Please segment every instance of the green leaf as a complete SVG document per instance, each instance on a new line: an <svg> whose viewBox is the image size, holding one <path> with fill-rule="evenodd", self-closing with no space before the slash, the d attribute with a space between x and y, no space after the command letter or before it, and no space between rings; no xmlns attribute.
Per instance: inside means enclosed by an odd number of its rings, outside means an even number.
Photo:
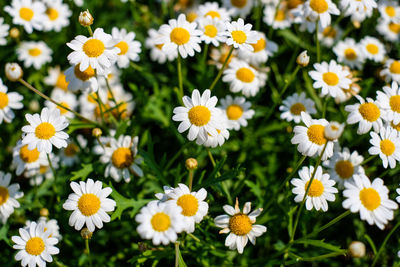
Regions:
<svg viewBox="0 0 400 267"><path fill-rule="evenodd" d="M184 261L182 256L178 245L176 245L176 248L178 256L178 263L179 267L187 267L186 263Z"/></svg>
<svg viewBox="0 0 400 267"><path fill-rule="evenodd" d="M365 234L364 237L367 241L371 247L374 253L375 256L377 254L377 250L375 245L373 241L369 235L367 234Z"/></svg>
<svg viewBox="0 0 400 267"><path fill-rule="evenodd" d="M297 243L301 243L299 244L309 245L322 248L333 251L337 252L344 253L347 251L339 247L328 243L326 243L322 240L313 240L309 239L307 240L299 240L294 242Z"/></svg>
<svg viewBox="0 0 400 267"><path fill-rule="evenodd" d="M72 172L72 176L73 175L70 179L70 181L73 181L79 179L84 180L82 181L86 180L86 179L93 170L93 165L91 164L83 164L81 165L82 169L77 171Z"/></svg>
<svg viewBox="0 0 400 267"><path fill-rule="evenodd" d="M7 245L12 246L8 237L7 238L8 230L9 228L7 224L4 224L6 225L2 225L4 226L0 228L0 240L5 240L3 241L7 243Z"/></svg>

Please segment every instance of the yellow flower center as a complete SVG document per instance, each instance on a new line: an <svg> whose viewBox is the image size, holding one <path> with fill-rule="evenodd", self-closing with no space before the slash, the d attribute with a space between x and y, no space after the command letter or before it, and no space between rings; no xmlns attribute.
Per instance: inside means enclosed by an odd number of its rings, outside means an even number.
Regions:
<svg viewBox="0 0 400 267"><path fill-rule="evenodd" d="M373 122L377 120L380 116L380 111L376 104L372 103L364 103L359 106L359 111L362 117L366 120L370 122Z"/></svg>
<svg viewBox="0 0 400 267"><path fill-rule="evenodd" d="M48 166L41 165L39 168L39 173L41 174L45 174L48 170Z"/></svg>
<svg viewBox="0 0 400 267"><path fill-rule="evenodd" d="M231 4L236 7L238 8L242 8L247 4L247 0L231 0Z"/></svg>
<svg viewBox="0 0 400 267"><path fill-rule="evenodd" d="M36 256L40 255L45 249L45 244L42 238L38 237L32 237L26 242L25 249L28 254Z"/></svg>
<svg viewBox="0 0 400 267"><path fill-rule="evenodd" d="M301 4L305 3L304 2L303 0L288 0L287 3L287 5L289 9L293 9L300 5Z"/></svg>
<svg viewBox="0 0 400 267"><path fill-rule="evenodd" d="M2 186L0 186L0 207L8 200L9 196L9 192L7 188Z"/></svg>
<svg viewBox="0 0 400 267"><path fill-rule="evenodd" d="M182 214L185 216L189 216L187 217L193 216L197 213L198 209L199 206L198 201L193 195L189 194L185 194L178 198L177 203L177 205L181 207L182 209Z"/></svg>
<svg viewBox="0 0 400 267"><path fill-rule="evenodd" d="M253 51L254 53L264 50L266 46L266 40L262 37L257 41L258 42L254 44L250 44L253 46L254 51Z"/></svg>
<svg viewBox="0 0 400 267"><path fill-rule="evenodd" d="M390 17L394 17L396 14L395 8L392 6L387 6L385 9L386 14Z"/></svg>
<svg viewBox="0 0 400 267"><path fill-rule="evenodd" d="M47 140L54 136L56 132L55 127L51 124L47 122L43 122L37 126L35 130L35 134L38 139L42 139Z"/></svg>
<svg viewBox="0 0 400 267"><path fill-rule="evenodd" d="M339 82L339 78L337 74L333 72L327 72L322 75L323 80L326 84L330 86L334 86L338 84Z"/></svg>
<svg viewBox="0 0 400 267"><path fill-rule="evenodd" d="M82 48L85 53L88 57L97 57L103 54L105 47L103 42L97 39L88 39L84 44Z"/></svg>
<svg viewBox="0 0 400 267"><path fill-rule="evenodd" d="M228 106L226 110L226 113L229 120L237 120L242 116L243 112L243 110L241 106L236 104L232 104Z"/></svg>
<svg viewBox="0 0 400 267"><path fill-rule="evenodd" d="M222 65L225 62L229 54L229 52L225 52L225 53L223 52L220 56L219 61ZM227 65L229 65L232 60L234 56L232 56L230 57L229 58L227 62Z"/></svg>
<svg viewBox="0 0 400 267"><path fill-rule="evenodd" d="M66 76L62 73L60 73L57 79L55 86L58 88L62 89L63 91L67 91L68 89L68 84L69 84L66 80Z"/></svg>
<svg viewBox="0 0 400 267"><path fill-rule="evenodd" d="M31 48L33 49L29 49L28 52L32 57L36 57L40 55L41 55L42 52L41 51L39 48Z"/></svg>
<svg viewBox="0 0 400 267"><path fill-rule="evenodd" d="M327 1L323 0L311 0L310 2L310 6L315 12L320 14L326 12L328 9L328 5Z"/></svg>
<svg viewBox="0 0 400 267"><path fill-rule="evenodd" d="M393 120L391 123L392 128L393 128L398 131L400 131L400 123L396 124L393 123Z"/></svg>
<svg viewBox="0 0 400 267"><path fill-rule="evenodd" d="M242 213L237 213L230 218L229 223L229 228L231 231L233 233L237 235L242 236L248 234L252 229L252 223L249 217L246 215Z"/></svg>
<svg viewBox="0 0 400 267"><path fill-rule="evenodd" d="M378 54L379 50L378 46L374 44L367 44L366 47L367 51L372 54L374 54L372 55Z"/></svg>
<svg viewBox="0 0 400 267"><path fill-rule="evenodd" d="M307 111L306 110L306 107L301 103L297 103L293 104L290 108L290 112L294 115L300 115L302 111L303 112Z"/></svg>
<svg viewBox="0 0 400 267"><path fill-rule="evenodd" d="M347 48L344 52L346 59L351 60L355 60L357 57L357 55L354 49L351 48Z"/></svg>
<svg viewBox="0 0 400 267"><path fill-rule="evenodd" d="M57 10L53 8L48 8L46 11L47 16L48 16L51 21L55 21L59 16L59 14Z"/></svg>
<svg viewBox="0 0 400 267"><path fill-rule="evenodd" d="M255 75L251 69L244 67L242 67L236 71L236 78L245 83L250 83L254 80L255 76Z"/></svg>
<svg viewBox="0 0 400 267"><path fill-rule="evenodd" d="M399 34L400 32L400 24L391 22L390 24L389 22L388 28L389 26L389 30L396 34Z"/></svg>
<svg viewBox="0 0 400 267"><path fill-rule="evenodd" d="M391 109L396 112L400 113L400 95L393 95L395 96L391 96L389 102Z"/></svg>
<svg viewBox="0 0 400 267"><path fill-rule="evenodd" d="M202 126L207 124L211 118L211 113L209 109L207 107L203 106L194 106L189 110L188 115L189 119L191 123L197 126Z"/></svg>
<svg viewBox="0 0 400 267"><path fill-rule="evenodd" d="M169 229L171 222L170 217L166 214L162 212L159 212L152 216L151 223L153 229L158 232L163 232Z"/></svg>
<svg viewBox="0 0 400 267"><path fill-rule="evenodd" d="M58 106L56 107L60 110L60 114L63 115L67 113L69 111L66 109L62 108ZM69 104L66 102L60 102L60 104L67 108L70 108Z"/></svg>
<svg viewBox="0 0 400 267"><path fill-rule="evenodd" d="M162 50L162 48L164 44L159 44L155 45L159 50Z"/></svg>
<svg viewBox="0 0 400 267"><path fill-rule="evenodd" d="M126 147L119 147L121 148L117 148L113 153L111 158L112 162L115 167L120 169L127 168L132 165L134 158L133 160L133 155L131 149Z"/></svg>
<svg viewBox="0 0 400 267"><path fill-rule="evenodd" d="M393 61L393 62L390 66L390 72L396 74L400 74L400 61Z"/></svg>
<svg viewBox="0 0 400 267"><path fill-rule="evenodd" d="M120 49L120 53L117 55L125 55L127 53L129 48L128 44L124 41L121 41L114 46L117 47Z"/></svg>
<svg viewBox="0 0 400 267"><path fill-rule="evenodd" d="M180 27L177 27L173 29L170 34L170 38L172 42L178 45L182 45L188 43L190 39L190 35L189 31L185 29Z"/></svg>
<svg viewBox="0 0 400 267"><path fill-rule="evenodd" d="M85 71L81 72L79 68L80 64L79 64L74 67L74 73L76 77L83 81L86 81L95 76L95 72L93 68L90 65Z"/></svg>
<svg viewBox="0 0 400 267"><path fill-rule="evenodd" d="M275 21L281 21L285 20L286 16L285 11L281 9L280 9L276 12L275 17Z"/></svg>
<svg viewBox="0 0 400 267"><path fill-rule="evenodd" d="M75 144L73 143L69 143L71 144L68 144L66 148L64 150L64 155L68 157L72 157L76 155L79 150L78 146Z"/></svg>
<svg viewBox="0 0 400 267"><path fill-rule="evenodd" d="M325 139L324 135L324 131L325 127L322 125L315 124L310 126L307 131L307 135L310 141L318 145L322 145L326 143L327 140Z"/></svg>
<svg viewBox="0 0 400 267"><path fill-rule="evenodd" d="M369 210L372 211L379 207L381 202L381 199L378 192L375 189L371 188L365 188L361 190L359 194L359 197L364 207Z"/></svg>
<svg viewBox="0 0 400 267"><path fill-rule="evenodd" d="M20 17L25 20L27 21L31 21L32 17L33 19L34 14L33 10L29 8L25 7L21 7L23 8L20 8L19 13Z"/></svg>
<svg viewBox="0 0 400 267"><path fill-rule="evenodd" d="M207 16L211 16L213 18L221 18L220 14L216 11L210 11L206 13L205 16L205 17Z"/></svg>
<svg viewBox="0 0 400 267"><path fill-rule="evenodd" d="M337 34L336 30L333 27L329 26L325 28L322 33L324 37L335 38Z"/></svg>
<svg viewBox="0 0 400 267"><path fill-rule="evenodd" d="M389 156L393 154L395 150L395 145L392 141L388 139L385 139L380 142L380 148L383 154L386 154L384 155Z"/></svg>
<svg viewBox="0 0 400 267"><path fill-rule="evenodd" d="M9 101L8 96L6 93L0 92L0 109L5 109L3 108L7 107Z"/></svg>
<svg viewBox="0 0 400 267"><path fill-rule="evenodd" d="M101 203L99 197L91 193L86 193L88 194L84 194L79 198L78 203L78 207L81 212L84 216L90 216L96 214L97 212L100 208Z"/></svg>
<svg viewBox="0 0 400 267"><path fill-rule="evenodd" d="M193 12L189 12L187 15L187 21L192 22L194 22L198 16L197 13Z"/></svg>
<svg viewBox="0 0 400 267"><path fill-rule="evenodd" d="M241 44L245 43L247 39L247 36L245 32L240 30L236 30L231 32L231 35L233 39L236 43Z"/></svg>
<svg viewBox="0 0 400 267"><path fill-rule="evenodd" d="M310 187L307 195L311 197L318 197L322 195L324 191L324 187L321 181L314 179ZM309 182L309 180L305 185L305 190L307 189Z"/></svg>
<svg viewBox="0 0 400 267"><path fill-rule="evenodd" d="M335 165L335 170L338 175L343 179L348 179L352 176L354 172L354 168L353 164L349 161L347 160L339 160Z"/></svg>
<svg viewBox="0 0 400 267"><path fill-rule="evenodd" d="M213 25L207 25L204 27L205 31L204 34L212 38L216 36L218 32L217 28Z"/></svg>
<svg viewBox="0 0 400 267"><path fill-rule="evenodd" d="M23 145L25 146L22 146L19 152L19 155L21 159L22 160L26 163L30 163L35 162L39 159L40 152L35 147L32 151L28 149L28 145Z"/></svg>

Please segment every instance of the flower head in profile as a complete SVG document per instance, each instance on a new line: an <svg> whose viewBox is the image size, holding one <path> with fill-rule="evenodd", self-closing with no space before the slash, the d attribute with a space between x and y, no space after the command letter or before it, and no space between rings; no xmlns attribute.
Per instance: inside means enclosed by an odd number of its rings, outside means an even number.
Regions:
<svg viewBox="0 0 400 267"><path fill-rule="evenodd" d="M338 15L341 13L340 12L336 5L330 0L307 0L304 4L304 14L306 17L310 17L313 21L319 20L319 25L320 23L321 28L325 28L331 24L331 14L334 15Z"/></svg>
<svg viewBox="0 0 400 267"><path fill-rule="evenodd" d="M23 96L16 92L8 92L8 88L5 86L0 77L0 123L1 125L3 121L9 123L14 119L15 115L13 109L19 109L23 108L23 105L21 101L23 100Z"/></svg>
<svg viewBox="0 0 400 267"><path fill-rule="evenodd" d="M388 59L385 63L384 69L380 72L380 75L385 77L386 82L388 82L392 81L398 83L400 83L400 60L390 59ZM392 87L394 87L393 84Z"/></svg>
<svg viewBox="0 0 400 267"><path fill-rule="evenodd" d="M20 208L20 203L16 200L24 196L23 192L19 191L20 187L18 183L10 184L11 180L11 174L0 171L0 222L5 223L9 216L14 212L14 208Z"/></svg>

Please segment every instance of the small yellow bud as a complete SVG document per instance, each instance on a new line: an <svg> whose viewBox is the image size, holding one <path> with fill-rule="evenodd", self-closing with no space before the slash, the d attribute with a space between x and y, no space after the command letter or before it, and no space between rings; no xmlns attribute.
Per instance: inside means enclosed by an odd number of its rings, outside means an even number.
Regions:
<svg viewBox="0 0 400 267"><path fill-rule="evenodd" d="M92 131L92 136L95 137L100 137L102 134L102 130L99 128L94 128Z"/></svg>
<svg viewBox="0 0 400 267"><path fill-rule="evenodd" d="M49 216L49 212L47 208L42 208L40 211L40 216L44 217L48 217Z"/></svg>
<svg viewBox="0 0 400 267"><path fill-rule="evenodd" d="M297 59L296 60L297 64L301 66L301 67L305 67L309 64L310 58L307 54L307 51L306 50L304 51L298 55Z"/></svg>
<svg viewBox="0 0 400 267"><path fill-rule="evenodd" d="M10 37L14 39L18 39L20 36L20 32L18 28L14 27L10 29L9 33Z"/></svg>
<svg viewBox="0 0 400 267"><path fill-rule="evenodd" d="M82 229L80 233L81 233L82 238L86 240L88 239L92 239L91 238L93 234L93 233L88 230L89 229L85 227L85 228Z"/></svg>
<svg viewBox="0 0 400 267"><path fill-rule="evenodd" d="M351 256L355 258L359 258L364 257L366 253L366 249L365 244L359 241L352 241L349 246L349 251Z"/></svg>
<svg viewBox="0 0 400 267"><path fill-rule="evenodd" d="M23 77L23 71L19 64L17 63L7 63L5 66L5 74L6 76L9 80L14 82L17 81Z"/></svg>
<svg viewBox="0 0 400 267"><path fill-rule="evenodd" d="M189 170L193 170L197 169L198 165L198 163L196 159L194 158L188 158L185 163L186 168Z"/></svg>
<svg viewBox="0 0 400 267"><path fill-rule="evenodd" d="M324 136L327 140L332 141L337 140L342 134L344 129L344 125L334 121L333 121L328 124L328 125L324 127Z"/></svg>
<svg viewBox="0 0 400 267"><path fill-rule="evenodd" d="M94 20L92 15L91 14L88 9L86 11L82 12L80 12L79 18L79 22L82 26L87 27L91 25L92 25Z"/></svg>

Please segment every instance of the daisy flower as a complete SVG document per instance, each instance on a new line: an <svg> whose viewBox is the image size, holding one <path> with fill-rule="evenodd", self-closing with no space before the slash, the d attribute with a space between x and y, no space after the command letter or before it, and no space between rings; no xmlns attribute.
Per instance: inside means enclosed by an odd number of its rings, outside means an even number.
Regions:
<svg viewBox="0 0 400 267"><path fill-rule="evenodd" d="M101 162L108 164L105 170L105 176L107 177L111 176L115 181L119 182L123 178L125 182L130 182L131 178L131 173L134 173L139 176L143 176L143 172L139 166L143 160L139 157L137 157L137 153L138 137L134 137L121 135L118 139L112 138L109 145L105 147L105 150L101 158Z"/></svg>
<svg viewBox="0 0 400 267"><path fill-rule="evenodd" d="M336 25L334 26L327 26L327 27L323 29L319 29L318 35L319 41L320 39L321 44L329 48L333 46L333 44L340 40L340 38L342 34L342 30Z"/></svg>
<svg viewBox="0 0 400 267"><path fill-rule="evenodd" d="M382 18L386 21L395 22L400 22L400 7L397 1L385 1L385 0L379 2L378 9Z"/></svg>
<svg viewBox="0 0 400 267"><path fill-rule="evenodd" d="M37 70L41 68L43 65L52 61L52 56L51 58L52 50L42 41L37 42L29 41L23 41L17 49L16 53L18 54L18 60L23 61L26 68L33 66Z"/></svg>
<svg viewBox="0 0 400 267"><path fill-rule="evenodd" d="M334 187L335 181L331 179L329 174L323 174L321 166L318 166L311 184L307 193L305 205L307 210L312 210L314 207L318 212L321 208L325 213L328 209L328 205L327 201L333 202L335 199L335 195L333 195L339 191ZM296 194L295 202L302 202L308 186L312 176L314 172L314 166L304 167L299 171L300 178L293 178L290 183L296 187L292 189L293 194Z"/></svg>
<svg viewBox="0 0 400 267"><path fill-rule="evenodd" d="M373 146L367 151L372 155L379 155L383 163L383 167L386 168L389 166L393 169L396 165L396 161L400 161L400 138L397 131L391 127L389 127L380 129L379 136L377 133L373 132L370 133L371 137L370 142Z"/></svg>
<svg viewBox="0 0 400 267"><path fill-rule="evenodd" d="M208 64L214 65L219 69L221 69L228 56L230 51L230 47L228 45L224 44L218 48L212 48L211 51L210 55L211 59ZM233 50L231 55L228 59L226 65L226 67L228 67L234 58L235 59L237 56L237 51Z"/></svg>
<svg viewBox="0 0 400 267"><path fill-rule="evenodd" d="M394 218L393 214L393 210L397 209L398 205L393 201L389 199L389 190L384 184L382 178L375 178L372 183L370 181L368 177L364 175L355 175L353 178L355 183L345 182L345 189L342 194L346 198L342 204L345 209L349 209L353 213L360 212L360 218L367 221L370 226L374 224L382 230L384 229L384 225Z"/></svg>
<svg viewBox="0 0 400 267"><path fill-rule="evenodd" d="M61 150L59 154L61 161L62 165L67 166L72 166L76 163L79 162L78 152L80 152L81 148L84 149L87 145L87 141L82 135L78 135L77 138L77 142L69 141L67 147L66 147L62 149Z"/></svg>
<svg viewBox="0 0 400 267"><path fill-rule="evenodd" d="M377 91L377 99L376 103L383 112L382 118L389 122L393 122L394 126L400 123L400 90L398 84L393 81L391 86L384 86L383 91ZM400 61L399 64L400 66Z"/></svg>
<svg viewBox="0 0 400 267"><path fill-rule="evenodd" d="M57 109L50 110L47 108L43 108L40 115L37 113L33 115L29 114L25 115L26 120L30 123L22 128L24 135L22 139L22 144L28 144L28 149L31 150L37 148L39 152L43 151L47 153L51 153L53 144L56 148L66 147L67 145L66 139L68 139L68 134L63 131L69 124L68 120L63 116L60 115L60 111Z"/></svg>
<svg viewBox="0 0 400 267"><path fill-rule="evenodd" d="M385 77L386 82L388 82L393 81L392 88L395 86L397 90L398 85L396 84L399 83L400 83L400 60L390 59L389 59L385 62L385 66L384 68L380 73L380 75Z"/></svg>
<svg viewBox="0 0 400 267"><path fill-rule="evenodd" d="M15 260L20 261L22 266L30 265L28 267L41 266L46 266L46 262L53 262L52 255L59 254L59 249L55 246L58 242L57 238L51 237L51 231L48 229L45 230L45 225L42 221L38 224L33 221L28 229L20 228L19 231L20 236L12 236L12 240L15 244L13 248L20 251L15 255Z"/></svg>
<svg viewBox="0 0 400 267"><path fill-rule="evenodd" d="M304 112L311 115L316 113L315 104L311 99L307 98L306 97L306 93L302 92L299 94L295 93L284 100L282 101L283 105L280 106L279 109L282 113L280 117L288 121L293 121L298 124L301 120L301 112Z"/></svg>
<svg viewBox="0 0 400 267"><path fill-rule="evenodd" d="M333 148L334 142L328 142L324 135L325 126L326 126L330 123L324 119L317 119L319 120L312 119L310 115L304 112L301 112L301 118L305 126L301 126L299 125L295 126L293 131L295 134L291 141L292 144L298 144L298 151L304 155L311 157L316 154L320 155L325 145L327 146L324 153L322 156L322 160L325 160L329 158L333 155Z"/></svg>
<svg viewBox="0 0 400 267"><path fill-rule="evenodd" d="M5 5L4 10L13 18L12 23L16 25L22 25L27 33L32 33L33 29L38 30L43 30L43 22L45 19L45 7L43 3L39 1L25 0L12 0L10 7Z"/></svg>
<svg viewBox="0 0 400 267"><path fill-rule="evenodd" d="M66 81L66 77L65 74L61 71L60 66L55 66L57 67L50 67L48 71L48 76L44 78L44 81L46 85L53 86L53 87L55 90L68 91L68 84L70 84Z"/></svg>
<svg viewBox="0 0 400 267"><path fill-rule="evenodd" d="M177 19L171 19L168 24L162 25L159 30L160 36L155 40L155 44L162 45L162 49L166 54L178 52L184 59L188 56L194 56L195 51L200 53L201 49L200 45L201 41L200 37L203 33L195 27L198 25L194 22L191 23L186 20L186 16L184 14L180 14Z"/></svg>
<svg viewBox="0 0 400 267"><path fill-rule="evenodd" d="M226 40L225 31L226 29L225 22L217 18L213 18L209 16L205 17L198 20L199 28L202 32L203 33L200 38L203 41L207 44L211 44L217 47L218 47L220 43L224 43Z"/></svg>
<svg viewBox="0 0 400 267"><path fill-rule="evenodd" d="M373 11L377 6L377 4L375 0L359 0L355 1L351 0L341 0L340 2L340 6L343 11L345 16L352 16L352 21L356 21L360 22L364 20L366 18L371 16Z"/></svg>
<svg viewBox="0 0 400 267"><path fill-rule="evenodd" d="M260 236L268 230L265 226L255 224L256 220L256 217L260 215L263 209L259 208L251 212L251 202L246 202L243 208L243 212L240 211L239 205L238 198L236 198L235 208L229 205L224 205L223 208L227 214L217 216L214 220L216 226L223 229L219 231L220 234L225 233L229 233L225 241L225 246L229 247L229 249L233 250L237 249L240 254L242 254L245 246L247 245L248 239L254 246L256 242L256 237Z"/></svg>
<svg viewBox="0 0 400 267"><path fill-rule="evenodd" d="M219 6L217 2L206 2L198 7L198 16L199 18L206 17L208 16L213 18L217 18L223 21L229 21L231 20L230 16L230 12L224 8L220 7Z"/></svg>
<svg viewBox="0 0 400 267"><path fill-rule="evenodd" d="M238 92L242 92L246 97L254 96L257 94L261 86L259 76L260 78L259 72L244 61L240 60L235 60L230 63L228 68L224 70L223 74L222 81L230 84L230 91L234 93Z"/></svg>
<svg viewBox="0 0 400 267"><path fill-rule="evenodd" d="M68 55L68 59L71 64L75 65L79 64L79 70L83 72L88 69L89 65L93 69L98 71L100 75L103 73L114 64L118 57L116 56L122 51L117 47L115 47L115 41L110 34L105 33L102 28L97 28L94 32L92 37L88 37L81 35L76 36L75 39L66 44L74 51Z"/></svg>
<svg viewBox="0 0 400 267"><path fill-rule="evenodd" d="M156 44L156 40L162 35L159 32L154 29L150 29L148 32L148 38L146 39L145 46L148 49L150 49L150 56L151 60L158 62L159 64L163 64L164 63L168 60L169 61L173 61L178 55L178 51L176 50L169 52L171 53L166 53L162 50L163 44Z"/></svg>
<svg viewBox="0 0 400 267"><path fill-rule="evenodd" d="M13 109L19 109L23 108L23 105L21 101L23 100L23 96L15 92L8 92L7 94L8 89L3 83L0 77L0 124L4 121L8 123L12 122L15 116Z"/></svg>
<svg viewBox="0 0 400 267"><path fill-rule="evenodd" d="M206 142L199 138L196 139L196 144L200 145L204 145L206 147L210 147L214 148L218 146L222 146L224 144L225 140L228 140L230 135L228 130L227 127L227 119L221 121L220 125L217 130L217 135L214 136L208 135Z"/></svg>
<svg viewBox="0 0 400 267"><path fill-rule="evenodd" d="M77 107L77 101L76 96L72 93L59 90L56 90L52 92L51 96L53 100L68 108L74 111ZM54 109L58 109L60 111L60 115L69 118L73 118L75 115L71 112L54 104L53 102L47 101L46 100L45 104L50 110Z"/></svg>
<svg viewBox="0 0 400 267"><path fill-rule="evenodd" d="M17 145L13 149L13 156L12 165L16 170L16 175L21 175L25 171L36 170L43 166L48 164L48 160L45 152L39 152L36 147L32 150L29 150L27 145L22 144L21 140L17 142Z"/></svg>
<svg viewBox="0 0 400 267"><path fill-rule="evenodd" d="M314 21L318 19L320 24L321 28L325 28L331 24L331 14L334 15L339 15L340 13L339 9L336 6L331 0L307 0L304 4L304 15L307 17L311 17Z"/></svg>
<svg viewBox="0 0 400 267"><path fill-rule="evenodd" d="M264 33L260 32L258 32L258 39L256 43L250 45L253 47L253 51L245 50L239 50L239 58L251 64L257 66L263 63L266 63L269 57L273 55L278 49L278 45L274 42L270 40L267 39Z"/></svg>
<svg viewBox="0 0 400 267"><path fill-rule="evenodd" d="M263 12L264 14L263 21L274 29L283 29L288 28L291 26L291 22L289 18L290 14L287 9L284 5L280 5L279 9L275 6L270 5L266 5Z"/></svg>
<svg viewBox="0 0 400 267"><path fill-rule="evenodd" d="M103 227L103 222L110 222L110 216L106 213L114 211L116 205L115 201L107 197L111 194L112 190L110 187L102 188L102 182L98 181L94 182L90 177L86 182L81 181L79 184L71 181L70 186L74 192L70 194L63 206L65 210L73 211L69 219L69 225L74 227L77 230L81 230L85 223L90 232L94 232L96 227L100 229Z"/></svg>
<svg viewBox="0 0 400 267"><path fill-rule="evenodd" d="M59 241L63 238L59 232L59 228L57 220L53 219L48 220L48 218L46 217L40 217L38 221L36 222L37 224L42 223L44 224L44 230L50 232L49 238L50 237L56 238ZM25 224L26 224L25 230L29 231L29 229L31 226L33 222L32 222L28 220Z"/></svg>
<svg viewBox="0 0 400 267"><path fill-rule="evenodd" d="M14 212L14 208L20 208L20 203L16 200L24 196L23 192L18 191L20 188L19 184L13 183L15 184L10 184L11 178L11 174L0 171L0 220L4 224L10 215Z"/></svg>
<svg viewBox="0 0 400 267"><path fill-rule="evenodd" d="M386 40L391 42L395 42L399 40L400 38L400 23L396 23L394 22L388 21L381 19L379 19L378 22L376 29L384 38Z"/></svg>
<svg viewBox="0 0 400 267"><path fill-rule="evenodd" d="M340 65L333 60L332 59L329 63L325 62L319 63L315 63L314 66L315 70L308 73L314 81L313 88L321 88L321 95L325 96L329 94L330 96L335 97L340 93L342 88L344 89L348 89L352 81L347 77L350 73L346 70Z"/></svg>
<svg viewBox="0 0 400 267"><path fill-rule="evenodd" d="M191 142L198 137L205 142L209 134L213 136L217 135L217 131L221 118L220 110L215 107L218 100L216 96L211 97L211 91L207 89L200 96L200 92L195 88L192 93L192 97L185 96L182 98L184 105L174 108L172 120L181 122L177 130L181 133L189 129L188 138Z"/></svg>
<svg viewBox="0 0 400 267"><path fill-rule="evenodd" d="M251 119L255 114L254 110L250 109L252 103L245 101L247 100L243 97L227 95L225 98L221 99L221 108L225 113L226 117L228 120L228 129L239 130L241 126L246 127L248 123L247 120Z"/></svg>
<svg viewBox="0 0 400 267"><path fill-rule="evenodd" d="M97 79L95 70L90 66L85 70L83 71L80 70L80 64L76 64L78 65L72 66L69 68L64 72L65 76L65 78L68 84L67 88L72 91L74 92L79 90L91 92L95 92L97 91L99 87Z"/></svg>
<svg viewBox="0 0 400 267"><path fill-rule="evenodd" d="M360 40L360 46L365 57L376 62L382 62L386 53L386 51L383 44L376 38L368 36L367 36Z"/></svg>
<svg viewBox="0 0 400 267"><path fill-rule="evenodd" d="M236 21L230 22L226 22L227 32L226 31L227 39L226 44L230 46L233 45L234 48L242 49L251 51L255 50L251 44L256 44L258 40L258 35L256 31L252 31L252 25L248 23L249 24L244 24L244 19L240 18Z"/></svg>
<svg viewBox="0 0 400 267"><path fill-rule="evenodd" d="M340 189L344 189L344 182L349 181L353 181L353 175L364 174L364 170L361 164L364 160L363 156L359 155L357 151L350 152L350 150L345 146L342 151L338 145L335 147L333 156L328 160L323 163L324 166L328 168L329 176L336 181Z"/></svg>
<svg viewBox="0 0 400 267"><path fill-rule="evenodd" d="M144 207L140 211L135 217L135 221L139 223L137 230L142 239L152 239L153 244L157 246L161 244L166 245L177 240L177 234L181 232L185 229L184 220L181 207L176 205L171 202L159 202L158 199L150 202Z"/></svg>
<svg viewBox="0 0 400 267"><path fill-rule="evenodd" d="M9 25L4 23L4 18L0 18L0 46L6 45L7 41L6 38L9 34L9 30L10 26Z"/></svg>
<svg viewBox="0 0 400 267"><path fill-rule="evenodd" d="M49 31L53 30L57 32L60 32L62 28L63 28L69 25L69 18L72 14L72 13L67 4L64 4L62 0L45 0L46 8L44 19L42 23L45 31Z"/></svg>
<svg viewBox="0 0 400 267"><path fill-rule="evenodd" d="M345 111L350 112L347 119L347 124L354 124L359 123L357 132L359 135L367 133L373 127L374 131L379 132L379 131L383 124L381 117L382 110L379 107L377 102L370 98L366 98L367 102L360 96L356 95L355 97L360 101L360 104L356 103L357 104L349 105L345 106Z"/></svg>
<svg viewBox="0 0 400 267"><path fill-rule="evenodd" d="M131 32L127 32L126 29L119 29L113 26L112 33L112 38L118 43L114 46L120 49L120 51L117 56L117 65L121 68L125 68L129 67L129 61L139 61L139 54L141 51L141 43L135 40L135 33Z"/></svg>
<svg viewBox="0 0 400 267"><path fill-rule="evenodd" d="M296 24L300 24L299 30L302 32L308 31L307 32L311 33L315 32L316 28L316 18L311 16L312 15L305 16L305 11L304 4L301 4L289 12L291 16L293 16L292 22Z"/></svg>
<svg viewBox="0 0 400 267"><path fill-rule="evenodd" d="M355 41L354 39L350 38L346 38L345 40L341 41L338 42L333 49L333 50L336 55L338 59L338 62L343 63L351 68L353 68L362 69L362 68L364 61L363 55L359 46Z"/></svg>
<svg viewBox="0 0 400 267"><path fill-rule="evenodd" d="M235 17L237 16L245 18L251 11L252 8L254 4L254 0L224 0L223 3L224 7L225 7L229 10L230 10L231 15Z"/></svg>

